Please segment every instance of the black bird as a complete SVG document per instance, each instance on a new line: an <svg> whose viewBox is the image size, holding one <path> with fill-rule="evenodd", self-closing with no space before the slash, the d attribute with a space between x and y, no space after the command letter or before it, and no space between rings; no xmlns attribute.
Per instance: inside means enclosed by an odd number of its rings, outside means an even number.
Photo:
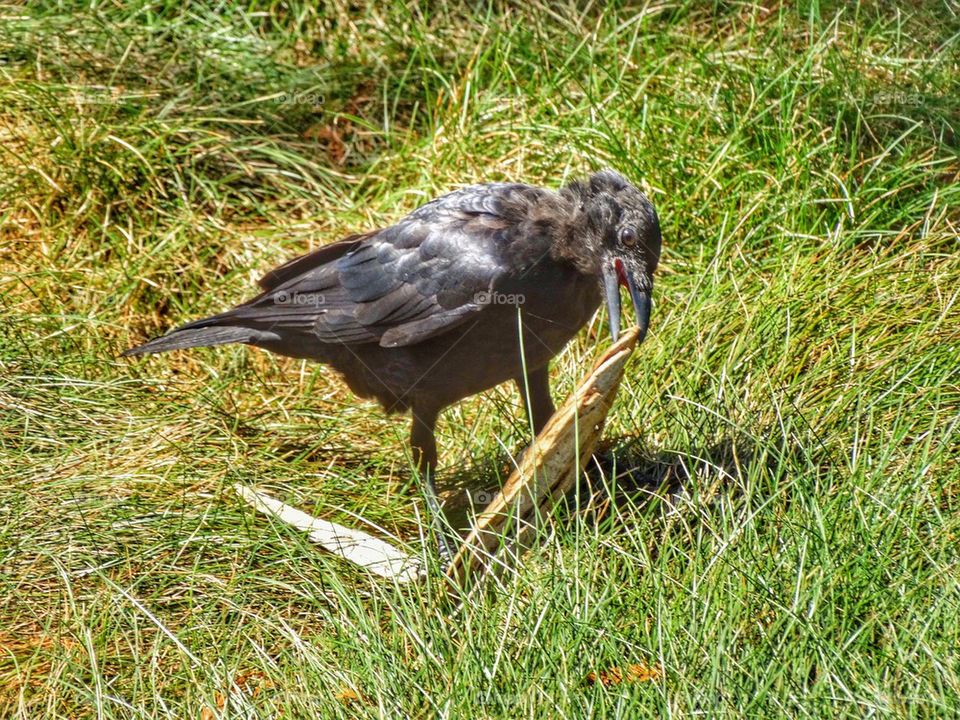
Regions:
<svg viewBox="0 0 960 720"><path fill-rule="evenodd" d="M523 184L495 183L468 186L425 204L392 226L348 237L283 264L260 279L261 295L228 311L190 323L124 353L130 355L241 342L283 355L325 362L341 373L356 396L376 398L387 412L412 411L411 447L432 512L439 516L433 480L437 457L434 429L440 410L460 400L511 379L517 383L535 432L540 430L555 410L549 391L548 363L589 320L605 299L612 338L618 338L621 315L619 285L625 285L631 295L642 340L648 325L654 274L662 248L658 216L645 195L616 172L605 170L555 191ZM441 554L450 557L440 534Z"/></svg>

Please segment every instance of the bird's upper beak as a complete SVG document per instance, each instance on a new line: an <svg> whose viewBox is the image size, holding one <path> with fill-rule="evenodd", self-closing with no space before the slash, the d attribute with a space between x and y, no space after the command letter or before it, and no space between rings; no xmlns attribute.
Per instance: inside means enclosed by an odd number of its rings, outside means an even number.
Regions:
<svg viewBox="0 0 960 720"><path fill-rule="evenodd" d="M615 343L619 337L621 314L621 301L619 289L621 284L628 288L634 305L637 324L639 329L638 344L643 341L648 330L651 307L651 297L652 279L640 276L639 272L631 270L627 264L619 258L614 257L609 259L603 264L602 277L612 339Z"/></svg>

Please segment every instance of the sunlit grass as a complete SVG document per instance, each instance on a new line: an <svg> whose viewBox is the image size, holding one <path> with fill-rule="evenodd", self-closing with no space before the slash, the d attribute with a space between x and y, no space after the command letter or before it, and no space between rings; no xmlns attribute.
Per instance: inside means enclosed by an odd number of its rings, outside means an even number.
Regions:
<svg viewBox="0 0 960 720"><path fill-rule="evenodd" d="M459 5L263 3L185 7L173 2L88 3L0 7L0 714L6 717L596 717L952 716L960 713L960 515L960 405L958 19L947 5L717 4L644 5L633 9L541 4L470 10ZM406 456L407 422L354 399L330 370L232 346L123 362L120 351L169 327L247 298L261 272L309 248L398 218L425 200L462 183L508 179L554 186L601 166L614 166L648 190L664 223L665 247L651 335L635 356L606 432L647 483L594 477L614 498L603 513L563 513L549 538L501 592L453 609L436 581L411 590L373 581L311 546L300 534L251 513L229 490L235 481L255 485L319 516L353 525L356 513L419 548L418 499ZM529 441L512 386L449 409L440 427L450 499L496 484L504 450ZM565 395L607 340L599 318L554 363L555 391ZM590 684L589 673L648 668L643 680Z"/></svg>

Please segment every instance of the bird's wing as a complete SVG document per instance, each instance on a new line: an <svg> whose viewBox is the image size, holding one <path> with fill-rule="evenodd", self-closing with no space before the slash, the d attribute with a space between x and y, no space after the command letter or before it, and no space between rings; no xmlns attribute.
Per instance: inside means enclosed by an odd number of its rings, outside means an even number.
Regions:
<svg viewBox="0 0 960 720"><path fill-rule="evenodd" d="M271 270L258 280L258 285L265 291L273 290L282 284L307 272L337 259L355 248L373 233L351 235L341 240L322 247L315 251L297 257Z"/></svg>
<svg viewBox="0 0 960 720"><path fill-rule="evenodd" d="M393 226L361 236L354 236L296 259L268 274L261 283L266 292L230 313L236 317L276 331L287 328L313 332L322 342L375 343L388 347L411 345L449 331L483 312L500 279L515 270L509 261L509 243L525 234L523 206L549 191L523 185L491 184L467 187L424 205ZM546 243L546 236L535 241Z"/></svg>

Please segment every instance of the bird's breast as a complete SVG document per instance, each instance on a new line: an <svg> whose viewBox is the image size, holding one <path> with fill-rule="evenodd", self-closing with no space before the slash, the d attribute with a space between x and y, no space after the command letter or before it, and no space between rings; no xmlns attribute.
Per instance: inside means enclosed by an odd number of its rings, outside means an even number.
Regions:
<svg viewBox="0 0 960 720"><path fill-rule="evenodd" d="M401 363L409 366L417 376L414 392L422 392L426 399L444 406L522 375L524 368L529 371L542 367L558 354L591 318L600 304L601 295L596 281L562 267L512 278L497 285L483 301L488 304L482 311L455 330L434 339L405 349Z"/></svg>
<svg viewBox="0 0 960 720"><path fill-rule="evenodd" d="M483 309L449 332L413 345L386 348L374 343L350 345L323 345L323 352L315 351L314 358L331 364L344 375L352 390L362 397L376 397L387 410L400 411L413 407L434 407L439 409L472 395L521 376L524 369L535 370L547 364L591 318L600 304L601 296L597 281L566 267L551 263L527 273L518 274L494 285L481 301Z"/></svg>

